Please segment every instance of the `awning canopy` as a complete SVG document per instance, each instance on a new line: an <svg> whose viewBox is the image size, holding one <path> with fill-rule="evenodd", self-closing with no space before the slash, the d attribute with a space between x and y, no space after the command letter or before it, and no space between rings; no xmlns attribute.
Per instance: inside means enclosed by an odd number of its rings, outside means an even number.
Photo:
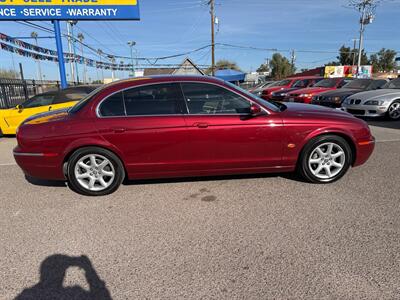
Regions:
<svg viewBox="0 0 400 300"><path fill-rule="evenodd" d="M229 82L241 82L245 80L245 78L246 74L242 72L236 70L230 69L222 69L224 70L220 70L216 71L215 76L216 77Z"/></svg>

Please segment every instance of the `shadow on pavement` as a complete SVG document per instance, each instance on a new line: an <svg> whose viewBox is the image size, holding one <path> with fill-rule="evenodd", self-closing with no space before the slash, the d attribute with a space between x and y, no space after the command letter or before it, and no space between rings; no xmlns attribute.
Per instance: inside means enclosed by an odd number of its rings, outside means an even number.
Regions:
<svg viewBox="0 0 400 300"><path fill-rule="evenodd" d="M61 181L47 180L39 179L35 178L25 175L25 178L30 184L38 186L53 187L65 187L67 186L65 181Z"/></svg>
<svg viewBox="0 0 400 300"><path fill-rule="evenodd" d="M288 180L305 183L310 183L298 175L294 172L291 173L276 173L254 174L227 175L221 176L194 177L172 178L153 179L133 180L125 180L123 184L128 186L131 185L148 185L157 184L178 183L193 182L216 181L229 180L252 179L261 179L276 178L280 177Z"/></svg>
<svg viewBox="0 0 400 300"><path fill-rule="evenodd" d="M379 127L383 128L394 129L400 129L400 120L398 121L388 121L384 119L370 119L364 118L365 121L371 126Z"/></svg>
<svg viewBox="0 0 400 300"><path fill-rule="evenodd" d="M99 278L88 257L84 256L77 257L73 257L58 254L47 257L42 263L40 269L40 282L32 287L25 289L14 300L31 300L35 299L39 300L51 300L49 299L65 300L69 299L74 300L84 300L88 299L99 300L112 300L111 296L103 281ZM89 288L89 291L86 290L79 286L68 287L64 287L63 284L67 269L71 267L79 267L84 271Z"/></svg>

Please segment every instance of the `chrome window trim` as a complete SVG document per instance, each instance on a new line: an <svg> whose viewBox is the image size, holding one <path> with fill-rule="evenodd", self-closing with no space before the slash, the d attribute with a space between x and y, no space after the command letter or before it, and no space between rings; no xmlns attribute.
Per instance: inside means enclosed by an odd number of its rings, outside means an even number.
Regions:
<svg viewBox="0 0 400 300"><path fill-rule="evenodd" d="M189 111L187 107L187 103L183 91L181 83L196 83L214 85L236 94L246 100L253 104L259 105L264 112L268 115L271 113L261 105L255 101L246 97L235 91L233 91L225 87L224 85L216 83L205 82L193 80L181 80L179 81L169 81L152 83L148 83L135 86L128 87L117 91L113 93L108 95L98 103L95 110L97 118L101 119L114 118L127 118L150 117L157 117L180 116L246 116L249 114L189 114ZM100 108L101 104L109 98L118 93L135 88L145 87L146 86L166 84L170 84L175 83L180 85L180 87L187 111L186 113L176 114L139 115L134 115L128 116L125 110L125 116L101 116L100 112ZM123 102L125 107L124 100Z"/></svg>

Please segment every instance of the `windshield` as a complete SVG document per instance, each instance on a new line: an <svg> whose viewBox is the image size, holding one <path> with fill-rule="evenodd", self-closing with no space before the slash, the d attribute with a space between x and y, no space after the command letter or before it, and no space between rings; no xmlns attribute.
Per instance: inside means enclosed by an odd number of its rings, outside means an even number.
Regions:
<svg viewBox="0 0 400 300"><path fill-rule="evenodd" d="M383 86L382 85L382 89L400 89L400 79L397 79L393 80L389 82Z"/></svg>
<svg viewBox="0 0 400 300"><path fill-rule="evenodd" d="M75 113L79 111L82 107L84 107L89 100L103 89L103 86L100 86L82 99L76 104L67 112L71 113Z"/></svg>
<svg viewBox="0 0 400 300"><path fill-rule="evenodd" d="M358 89L367 89L373 81L374 80L368 79L357 79L350 82L343 86L343 88Z"/></svg>
<svg viewBox="0 0 400 300"><path fill-rule="evenodd" d="M246 95L250 98L255 100L255 101L260 103L269 109L273 111L280 111L281 109L282 108L278 105L272 102L270 102L258 97L255 95L244 89L229 82L225 82L227 85L236 90Z"/></svg>
<svg viewBox="0 0 400 300"><path fill-rule="evenodd" d="M338 79L329 78L331 79L326 79L322 80L313 86L316 87L332 88L336 86L338 81L336 80Z"/></svg>

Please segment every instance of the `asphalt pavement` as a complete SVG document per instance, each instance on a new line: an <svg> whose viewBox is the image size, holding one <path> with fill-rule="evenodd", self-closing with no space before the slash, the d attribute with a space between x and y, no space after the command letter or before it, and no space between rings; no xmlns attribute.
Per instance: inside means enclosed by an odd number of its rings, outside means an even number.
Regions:
<svg viewBox="0 0 400 300"><path fill-rule="evenodd" d="M62 183L42 182L27 182L19 168L15 164L11 154L16 139L10 138L0 139L0 299L86 299L170 299L400 299L400 123L376 121L370 123L378 142L373 156L365 166L353 169L339 182L329 185L312 185L298 180L295 176L278 174L274 175L134 182L122 186L115 194L101 198L84 197L73 192Z"/></svg>

